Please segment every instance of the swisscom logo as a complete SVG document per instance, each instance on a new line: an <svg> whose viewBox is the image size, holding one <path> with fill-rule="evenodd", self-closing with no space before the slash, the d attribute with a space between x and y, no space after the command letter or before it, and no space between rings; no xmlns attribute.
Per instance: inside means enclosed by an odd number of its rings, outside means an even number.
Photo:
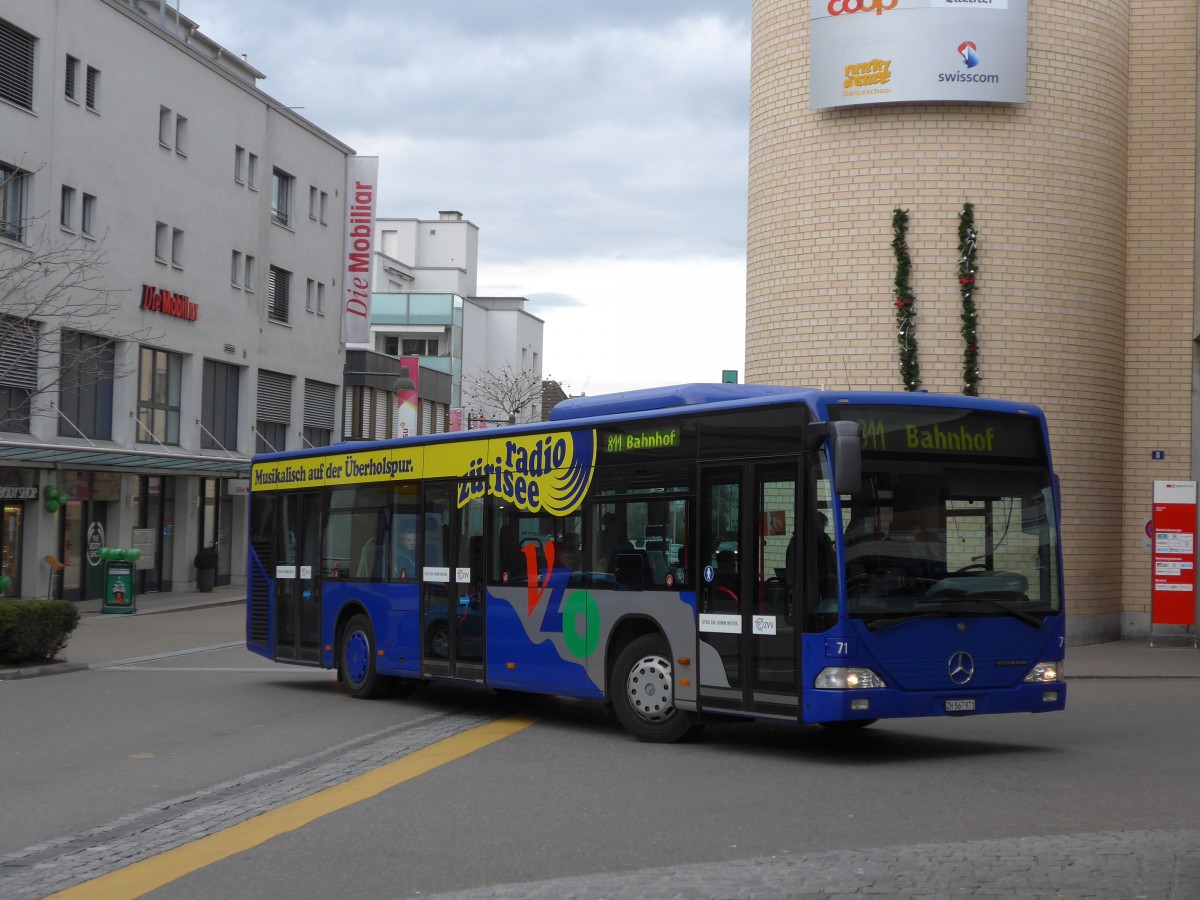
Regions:
<svg viewBox="0 0 1200 900"><path fill-rule="evenodd" d="M968 71L964 72L940 73L937 81L944 83L975 83L998 84L1000 79L998 74L986 74ZM981 60L976 43L969 39L958 44L957 51L965 67L969 70L980 65Z"/></svg>

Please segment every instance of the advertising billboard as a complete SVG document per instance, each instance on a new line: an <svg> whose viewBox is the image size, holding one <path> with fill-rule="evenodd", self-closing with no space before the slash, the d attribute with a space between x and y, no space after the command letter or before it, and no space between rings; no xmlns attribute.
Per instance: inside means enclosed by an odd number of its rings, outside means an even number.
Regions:
<svg viewBox="0 0 1200 900"><path fill-rule="evenodd" d="M351 156L347 159L346 202L346 225L344 259L341 339L343 343L364 343L370 341L371 275L378 174L378 157Z"/></svg>
<svg viewBox="0 0 1200 900"><path fill-rule="evenodd" d="M881 103L939 102L1022 103L1026 98L1027 30L1027 0L810 0L810 108L819 109Z"/></svg>

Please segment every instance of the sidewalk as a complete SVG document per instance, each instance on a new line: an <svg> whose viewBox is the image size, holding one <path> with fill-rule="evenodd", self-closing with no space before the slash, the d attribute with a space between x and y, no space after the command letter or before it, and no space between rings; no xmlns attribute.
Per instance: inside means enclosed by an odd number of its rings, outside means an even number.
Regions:
<svg viewBox="0 0 1200 900"><path fill-rule="evenodd" d="M245 639L245 586L220 586L207 593L195 591L151 593L135 596L135 613L102 613L100 599L77 603L81 618L64 651L61 662L20 668L0 668L0 681L74 672L115 662L152 657L189 649L243 644Z"/></svg>
<svg viewBox="0 0 1200 900"><path fill-rule="evenodd" d="M80 603L81 619L64 652L65 662L25 668L0 669L0 681L77 671L110 663L150 657L194 648L230 646L244 642L245 616L245 588L241 586L221 586L206 594L199 591L155 593L135 597L135 614L104 614L99 599ZM1067 679L1124 678L1177 678L1200 679L1200 650L1194 649L1191 637L1155 636L1153 648L1148 637L1067 648L1065 668Z"/></svg>

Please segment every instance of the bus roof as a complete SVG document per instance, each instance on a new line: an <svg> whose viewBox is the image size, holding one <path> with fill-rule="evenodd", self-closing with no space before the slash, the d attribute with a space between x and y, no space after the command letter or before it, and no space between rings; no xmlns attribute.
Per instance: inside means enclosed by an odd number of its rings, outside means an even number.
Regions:
<svg viewBox="0 0 1200 900"><path fill-rule="evenodd" d="M476 440L494 435L532 433L559 426L643 416L654 418L684 411L713 412L728 408L765 406L783 403L805 404L819 416L825 416L829 407L843 404L942 407L962 407L1014 414L1023 413L1045 420L1042 411L1032 404L926 392L822 390L789 386L711 383L691 383L600 395L571 398L557 404L546 421L459 432L442 432L405 438L347 441L328 446L259 454L253 458L277 459L317 456L375 446L407 445L452 440Z"/></svg>

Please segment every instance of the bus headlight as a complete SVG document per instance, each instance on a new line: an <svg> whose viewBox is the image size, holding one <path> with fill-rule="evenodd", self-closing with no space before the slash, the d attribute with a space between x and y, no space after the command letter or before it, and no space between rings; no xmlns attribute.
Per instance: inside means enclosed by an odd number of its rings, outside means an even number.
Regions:
<svg viewBox="0 0 1200 900"><path fill-rule="evenodd" d="M1061 681L1063 674L1062 661L1045 661L1036 664L1023 681L1027 683L1047 683Z"/></svg>
<svg viewBox="0 0 1200 900"><path fill-rule="evenodd" d="M886 687L885 683L872 669L855 667L827 667L818 674L814 682L814 687L818 689L851 690Z"/></svg>

